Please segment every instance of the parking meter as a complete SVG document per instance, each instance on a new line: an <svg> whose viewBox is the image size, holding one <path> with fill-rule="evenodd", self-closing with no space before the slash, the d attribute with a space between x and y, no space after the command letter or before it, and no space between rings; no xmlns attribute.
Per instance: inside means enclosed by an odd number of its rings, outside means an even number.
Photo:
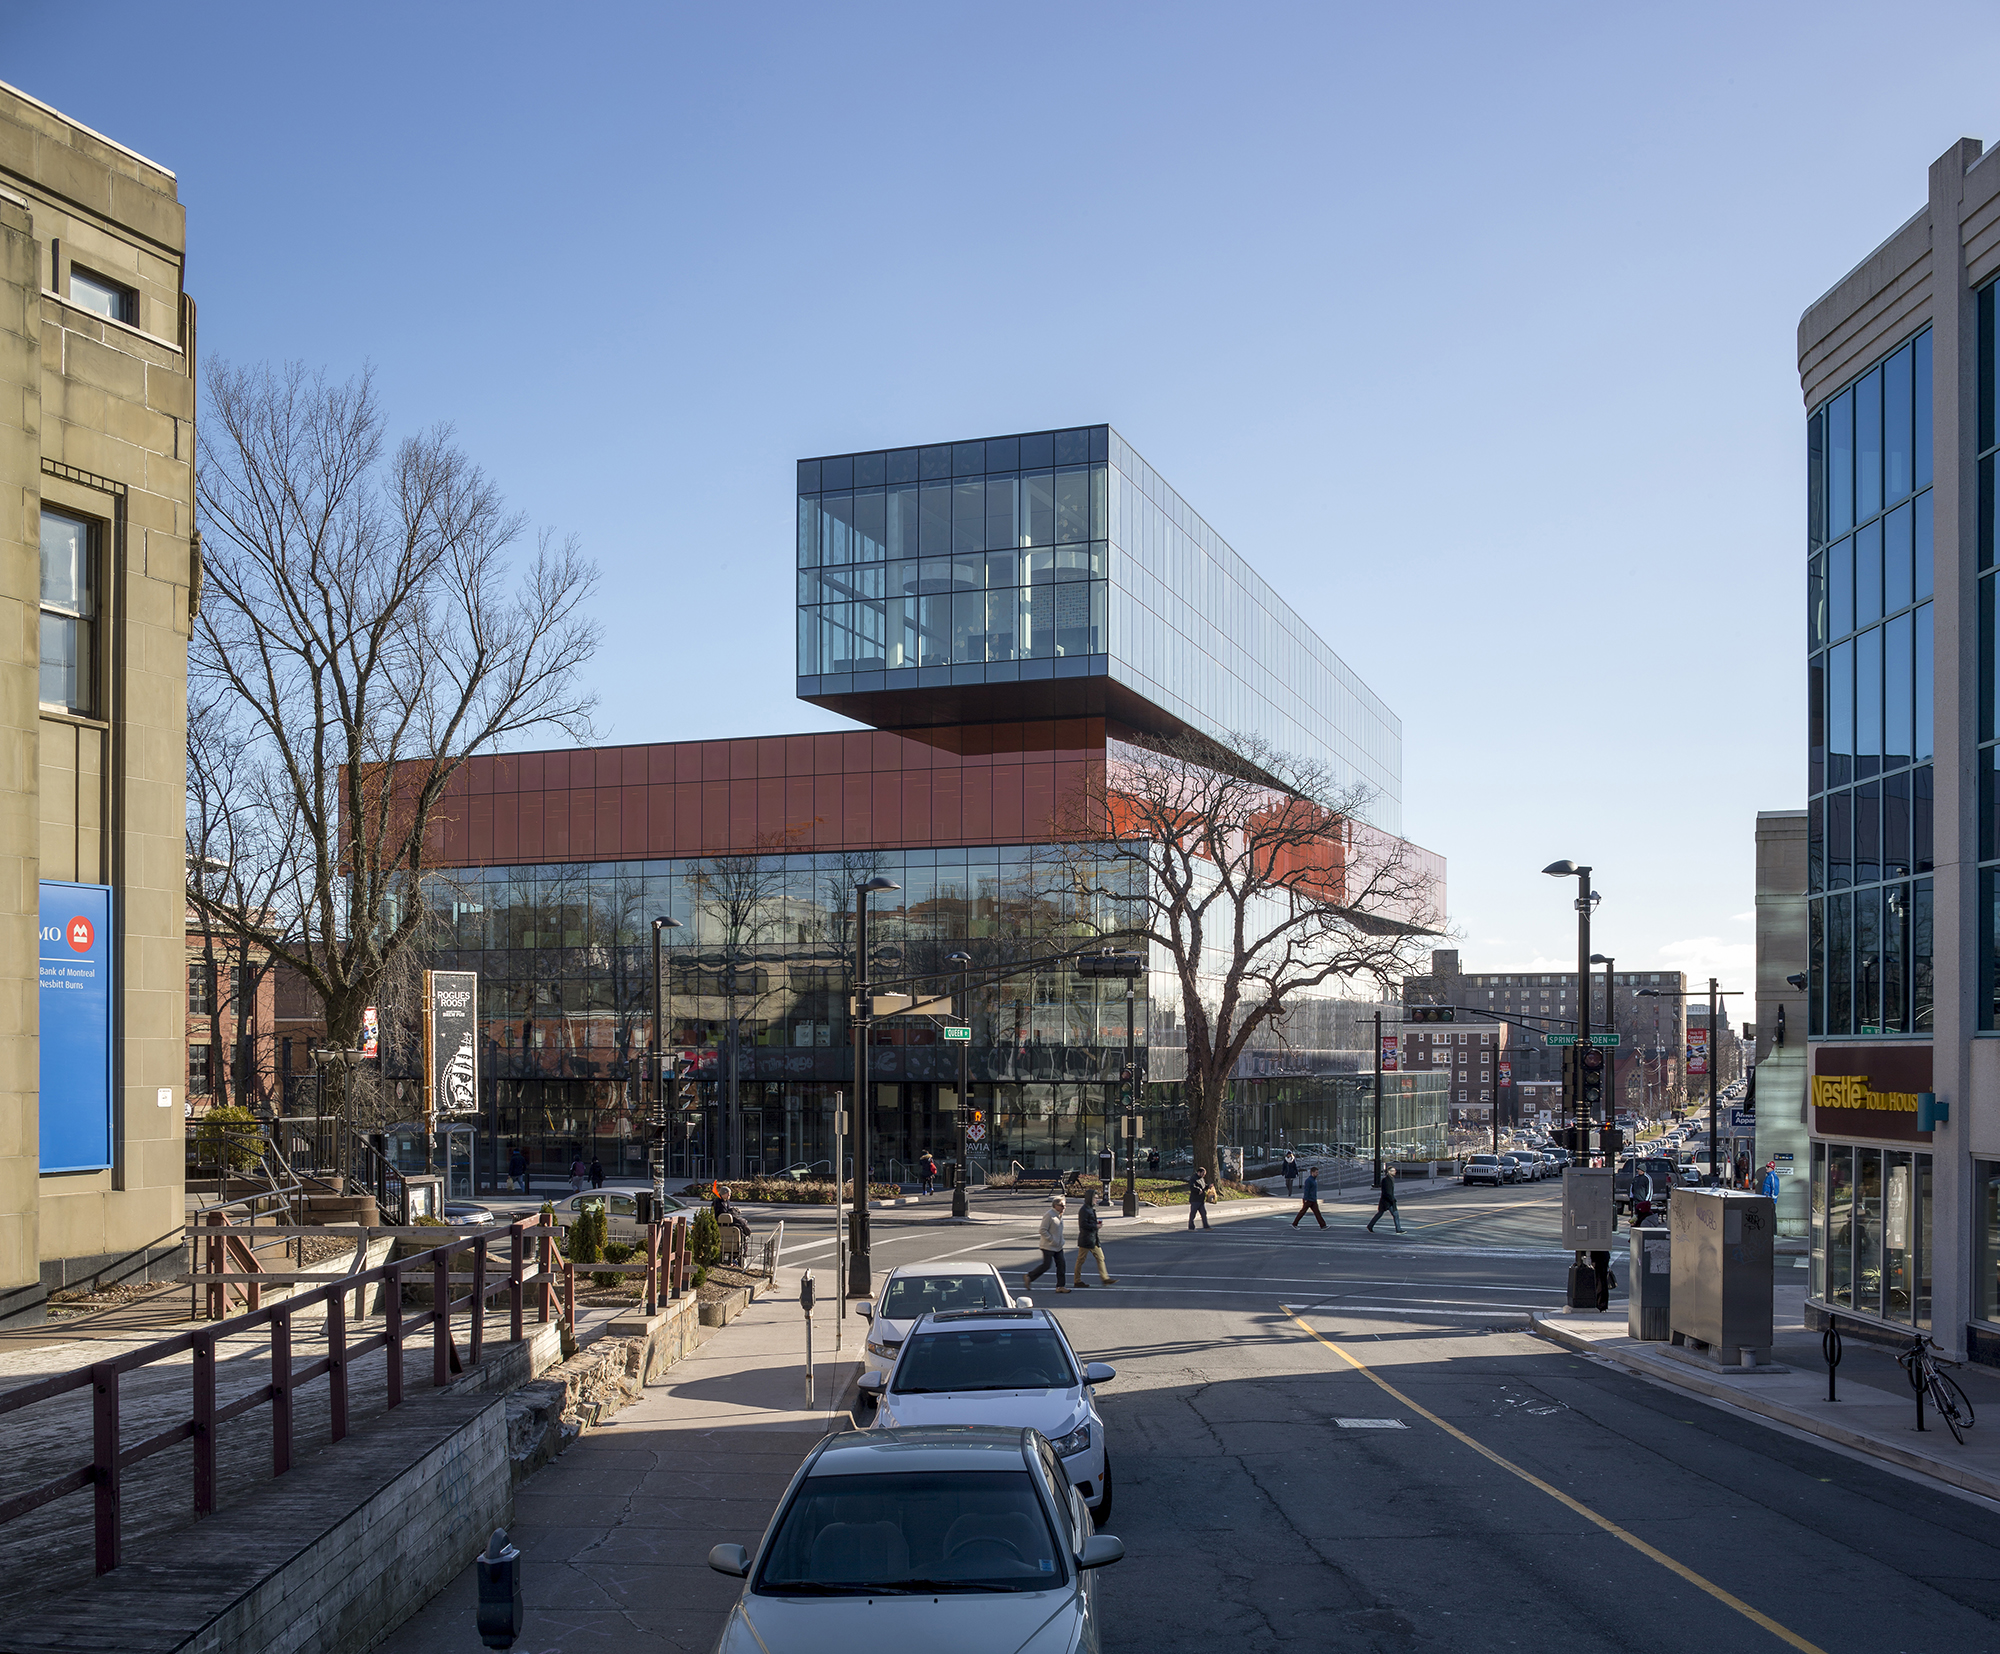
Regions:
<svg viewBox="0 0 2000 1654"><path fill-rule="evenodd" d="M805 1318L806 1352L807 1406L812 1406L813 1388L812 1315L815 1299L815 1282L812 1273L806 1272L801 1277L800 1302Z"/></svg>
<svg viewBox="0 0 2000 1654"><path fill-rule="evenodd" d="M523 1626L524 1614L520 1551L508 1543L505 1529L495 1529L486 1551L477 1558L478 1574L477 1628L486 1648L511 1649Z"/></svg>

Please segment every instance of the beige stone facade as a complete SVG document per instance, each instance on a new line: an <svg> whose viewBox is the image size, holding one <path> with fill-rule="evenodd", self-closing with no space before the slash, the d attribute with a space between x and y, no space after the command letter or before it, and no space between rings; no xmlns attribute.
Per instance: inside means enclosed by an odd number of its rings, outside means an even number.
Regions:
<svg viewBox="0 0 2000 1654"><path fill-rule="evenodd" d="M38 1317L51 1289L177 1268L182 1192L186 969L183 821L187 645L198 564L193 525L194 307L183 291L184 219L173 174L15 90L0 85L0 1324ZM44 1175L39 1148L38 885L48 880L110 886L113 912L111 1166ZM76 637L71 691L49 698L44 639L53 621L43 554L45 513L58 516L83 549L87 594L53 619L59 637Z"/></svg>

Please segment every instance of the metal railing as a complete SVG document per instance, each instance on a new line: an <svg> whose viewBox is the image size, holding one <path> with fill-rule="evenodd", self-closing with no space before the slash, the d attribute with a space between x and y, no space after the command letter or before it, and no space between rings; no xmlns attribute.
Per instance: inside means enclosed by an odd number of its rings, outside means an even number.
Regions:
<svg viewBox="0 0 2000 1654"><path fill-rule="evenodd" d="M226 1245L221 1268L198 1273L198 1286L311 1286L245 1314L0 1393L0 1418L87 1387L92 1393L91 1459L0 1505L0 1528L71 1492L94 1490L96 1572L103 1574L121 1565L121 1483L125 1470L191 1439L194 1512L198 1520L214 1511L218 1501L217 1444L221 1425L270 1404L273 1475L282 1476L292 1467L295 1443L294 1398L303 1387L324 1377L329 1386L331 1441L338 1442L349 1433L349 1369L375 1351L386 1351L386 1398L389 1409L403 1401L405 1352L427 1327L431 1333L433 1387L482 1359L488 1302L503 1291L509 1300L511 1342L524 1339L528 1289L535 1289L537 1322L549 1322L560 1282L563 1324L575 1331L575 1270L646 1274L647 1303L654 1303L664 1273L677 1296L691 1281L686 1233L663 1235L664 1223L649 1228L645 1263L575 1265L556 1255L557 1230L541 1216L515 1222L502 1231L442 1233L434 1226L372 1230L439 1242L419 1255L341 1274L229 1269ZM190 1415L129 1447L121 1440L119 1400L122 1376L192 1350ZM217 1350L222 1341L268 1324L271 1330L269 1381L222 1406L217 1401ZM293 1354L294 1324L302 1311L324 1305L326 1356L297 1366ZM358 1321L370 1287L384 1285L383 1331L350 1343L347 1306L353 1294ZM408 1315L402 1301L404 1282L429 1277L431 1308ZM492 1246L503 1234L512 1241L503 1278L489 1276ZM258 1226L262 1235L326 1235L325 1228ZM470 1360L461 1364L451 1319L466 1311L465 1346ZM452 1260L470 1251L471 1272L452 1272ZM215 1244L214 1224L190 1224ZM453 1287L470 1283L471 1292L454 1300Z"/></svg>

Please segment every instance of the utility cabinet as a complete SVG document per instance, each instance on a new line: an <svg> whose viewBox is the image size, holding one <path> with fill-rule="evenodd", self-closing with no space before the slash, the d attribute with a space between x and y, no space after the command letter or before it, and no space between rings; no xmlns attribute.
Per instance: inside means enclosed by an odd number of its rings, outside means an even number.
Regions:
<svg viewBox="0 0 2000 1654"><path fill-rule="evenodd" d="M1773 1340L1773 1298L1776 1221L1774 1201L1764 1195L1718 1188L1684 1188L1676 1190L1668 1205L1671 1234L1671 1324L1673 1344L1692 1346L1720 1365L1752 1367L1767 1359Z"/></svg>

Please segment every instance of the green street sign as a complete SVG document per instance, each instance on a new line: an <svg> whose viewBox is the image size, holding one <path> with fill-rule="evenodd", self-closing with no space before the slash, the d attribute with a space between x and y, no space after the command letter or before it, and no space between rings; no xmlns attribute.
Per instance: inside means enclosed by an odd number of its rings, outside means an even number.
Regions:
<svg viewBox="0 0 2000 1654"><path fill-rule="evenodd" d="M1577 1036L1572 1034L1546 1034L1545 1043L1552 1047L1567 1047L1574 1046L1577 1042Z"/></svg>
<svg viewBox="0 0 2000 1654"><path fill-rule="evenodd" d="M970 1041L971 1031L969 1025L963 1026L945 1025L943 1029L943 1037L948 1041Z"/></svg>
<svg viewBox="0 0 2000 1654"><path fill-rule="evenodd" d="M1608 1047L1617 1047L1621 1042L1621 1035L1616 1032L1601 1034L1594 1034L1590 1036L1590 1041L1593 1046Z"/></svg>

